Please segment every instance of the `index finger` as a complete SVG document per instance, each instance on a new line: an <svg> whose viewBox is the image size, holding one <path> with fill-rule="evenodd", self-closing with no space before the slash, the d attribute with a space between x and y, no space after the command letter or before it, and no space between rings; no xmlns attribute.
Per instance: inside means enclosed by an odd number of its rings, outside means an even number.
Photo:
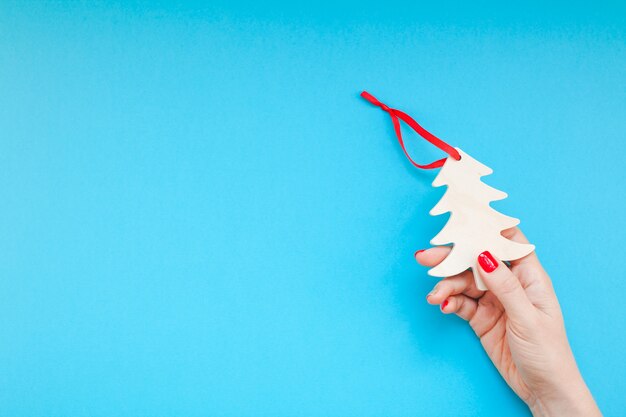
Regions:
<svg viewBox="0 0 626 417"><path fill-rule="evenodd" d="M519 227L514 227L512 228L503 230L501 233L502 236L512 241L520 243L528 244L530 243ZM541 266L535 251L534 251L522 258L515 260L510 261L511 266L526 264L536 266Z"/></svg>
<svg viewBox="0 0 626 417"><path fill-rule="evenodd" d="M415 254L415 258L418 263L424 266L429 267L433 267L437 265L443 261L447 257L450 252L452 248L448 246L437 246L439 247L434 247L424 250L417 251Z"/></svg>

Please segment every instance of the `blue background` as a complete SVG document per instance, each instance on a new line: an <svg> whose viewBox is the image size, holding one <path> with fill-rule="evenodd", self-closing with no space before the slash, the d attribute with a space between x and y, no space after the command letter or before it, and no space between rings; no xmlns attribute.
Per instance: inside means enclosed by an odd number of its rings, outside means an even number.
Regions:
<svg viewBox="0 0 626 417"><path fill-rule="evenodd" d="M563 308L570 338L584 376L607 416L624 415L626 386L624 280L626 81L626 12L615 3L511 4L431 2L318 2L307 4L209 2L1 2L0 11L0 410L1 416L526 416L530 414L499 377L466 323L426 304L424 297L435 282L411 257L443 226L446 218L427 215L444 190L430 188L434 172L420 172L409 165L396 144L389 117L357 96L362 88L415 116L425 127L495 169L484 181L511 194L496 208L518 218L552 276ZM442 156L441 152L407 132L412 154L422 163Z"/></svg>

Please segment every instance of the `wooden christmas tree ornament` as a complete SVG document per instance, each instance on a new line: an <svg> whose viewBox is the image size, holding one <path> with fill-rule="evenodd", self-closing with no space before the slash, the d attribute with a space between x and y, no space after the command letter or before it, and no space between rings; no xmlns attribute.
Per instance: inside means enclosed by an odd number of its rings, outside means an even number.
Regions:
<svg viewBox="0 0 626 417"><path fill-rule="evenodd" d="M453 245L451 252L440 264L428 271L429 275L437 277L453 276L471 268L477 288L481 290L487 290L478 271L477 256L487 250L501 260L508 261L519 259L531 253L535 249L534 245L515 242L503 237L501 231L518 225L520 220L502 214L491 207L489 203L506 198L507 194L482 182L480 178L493 172L490 168L482 164L458 148L454 148L424 129L408 115L396 109L392 109L379 101L367 92L362 92L362 97L390 114L392 119L398 140L406 156L414 166L424 169L442 168L431 185L435 187L448 186L441 200L431 209L430 214L434 216L450 212L450 218L443 228L431 241L432 245ZM405 148L400 128L400 120L404 121L426 140L448 153L448 157L426 165L421 165L414 162L408 154Z"/></svg>

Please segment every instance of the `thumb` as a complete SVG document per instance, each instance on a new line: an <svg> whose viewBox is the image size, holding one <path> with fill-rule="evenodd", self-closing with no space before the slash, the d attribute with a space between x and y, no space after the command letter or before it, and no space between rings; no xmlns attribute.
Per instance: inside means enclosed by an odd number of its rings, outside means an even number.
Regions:
<svg viewBox="0 0 626 417"><path fill-rule="evenodd" d="M499 262L490 252L486 251L481 253L478 257L479 272L487 288L493 293L503 306L508 316L513 320L519 322L529 317L534 308L527 296L519 280L504 263Z"/></svg>

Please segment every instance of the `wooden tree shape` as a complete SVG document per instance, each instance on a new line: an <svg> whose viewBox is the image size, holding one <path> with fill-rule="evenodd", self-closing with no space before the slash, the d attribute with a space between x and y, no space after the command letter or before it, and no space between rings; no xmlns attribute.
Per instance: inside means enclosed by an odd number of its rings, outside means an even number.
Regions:
<svg viewBox="0 0 626 417"><path fill-rule="evenodd" d="M500 231L516 226L520 220L502 214L490 207L489 203L506 198L506 193L491 187L480 181L480 177L491 174L493 171L457 148L461 156L460 160L448 158L432 184L435 188L447 184L447 190L439 202L430 211L431 216L451 212L450 218L444 227L431 241L431 245L443 245L453 243L452 251L439 265L429 270L429 275L439 277L452 276L472 267L476 286L482 290L487 290L478 272L477 257L486 249L502 261L510 261L524 257L534 250L534 245L514 242L502 236Z"/></svg>

